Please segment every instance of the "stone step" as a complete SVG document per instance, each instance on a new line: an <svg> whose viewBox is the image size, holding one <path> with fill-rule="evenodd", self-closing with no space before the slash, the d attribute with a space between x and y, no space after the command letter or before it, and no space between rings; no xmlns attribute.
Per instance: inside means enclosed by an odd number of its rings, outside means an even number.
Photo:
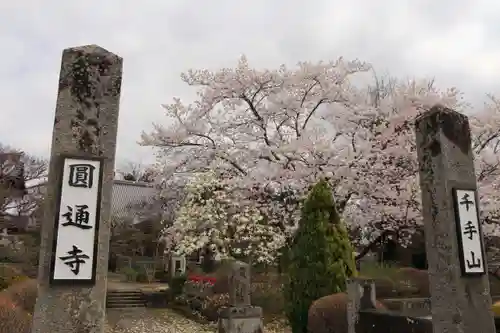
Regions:
<svg viewBox="0 0 500 333"><path fill-rule="evenodd" d="M144 297L108 297L107 300L113 302L132 302L143 301L144 299Z"/></svg>
<svg viewBox="0 0 500 333"><path fill-rule="evenodd" d="M138 294L142 294L142 292L141 291L133 290L125 290L117 291L119 290L114 290L112 291L108 291L107 294L110 295L127 295Z"/></svg>
<svg viewBox="0 0 500 333"><path fill-rule="evenodd" d="M121 308L138 307L145 307L147 303L143 302L138 302L136 303L108 303L106 304L106 308Z"/></svg>
<svg viewBox="0 0 500 333"><path fill-rule="evenodd" d="M131 303L144 302L145 300L144 296L140 298L107 298L107 302L118 303Z"/></svg>
<svg viewBox="0 0 500 333"><path fill-rule="evenodd" d="M144 303L145 302L144 298L122 299L110 299L108 298L106 303L127 304Z"/></svg>
<svg viewBox="0 0 500 333"><path fill-rule="evenodd" d="M141 307L145 307L146 301L143 295L140 291L110 291L107 293L106 308L124 308Z"/></svg>
<svg viewBox="0 0 500 333"><path fill-rule="evenodd" d="M107 303L112 304L140 304L145 303L145 300L143 299L109 299L108 298Z"/></svg>
<svg viewBox="0 0 500 333"><path fill-rule="evenodd" d="M108 297L107 300L109 302L120 302L129 303L140 302L144 301L144 297Z"/></svg>
<svg viewBox="0 0 500 333"><path fill-rule="evenodd" d="M143 299L143 295L141 294L132 294L118 295L114 295L108 294L107 297L109 299Z"/></svg>
<svg viewBox="0 0 500 333"><path fill-rule="evenodd" d="M117 309L134 308L142 308L146 307L146 305L142 303L140 304L107 304L106 307L108 309Z"/></svg>

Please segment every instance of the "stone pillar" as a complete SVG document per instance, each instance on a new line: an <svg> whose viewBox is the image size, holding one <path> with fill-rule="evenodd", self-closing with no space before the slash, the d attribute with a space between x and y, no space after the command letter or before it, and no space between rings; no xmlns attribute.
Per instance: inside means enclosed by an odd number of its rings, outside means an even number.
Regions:
<svg viewBox="0 0 500 333"><path fill-rule="evenodd" d="M459 113L441 106L436 106L416 119L416 138L418 157L420 168L420 183L422 195L422 209L425 232L431 299L434 333L492 333L496 331L491 309L491 300L482 235L478 215L477 187L474 166L469 124L467 117ZM474 229L472 234L467 228Z"/></svg>
<svg viewBox="0 0 500 333"><path fill-rule="evenodd" d="M32 333L56 332L61 333L100 333L104 330L107 281L107 266L109 249L111 189L112 189L122 72L122 58L96 45L81 46L63 50L58 95L54 123L48 181L46 188L45 216L42 223L40 256L38 277L39 293L34 315ZM62 244L63 240L77 243L82 239L58 239L64 222L77 221L75 215L64 216L67 202L71 201L77 204L79 200L95 207L89 208L90 220L88 214L86 221L91 237L89 242L94 242L93 249L88 249L94 255L85 255L79 273L86 269L88 274L80 279L77 273L79 262L60 264L61 257L55 251L64 251L68 244ZM67 157L87 162L88 170L98 169L90 183L100 188L94 192L78 192L78 184L74 183L71 192L68 187L71 165ZM69 229L75 236L77 231L85 228L80 223L80 227ZM77 193L87 193L88 198L78 198ZM73 273L62 271L65 266L72 269ZM75 177L73 182L81 182L82 178ZM55 273L56 267L61 270ZM93 267L89 268L90 261Z"/></svg>
<svg viewBox="0 0 500 333"><path fill-rule="evenodd" d="M251 305L250 288L250 265L236 260L232 265L229 280L229 285L230 307L221 309L219 316L219 333L250 333L263 332L262 308Z"/></svg>
<svg viewBox="0 0 500 333"><path fill-rule="evenodd" d="M347 280L347 297L348 295L347 313L348 333L356 333L356 325L359 319L359 310L376 309L376 293L374 280L370 280L357 278L352 278Z"/></svg>

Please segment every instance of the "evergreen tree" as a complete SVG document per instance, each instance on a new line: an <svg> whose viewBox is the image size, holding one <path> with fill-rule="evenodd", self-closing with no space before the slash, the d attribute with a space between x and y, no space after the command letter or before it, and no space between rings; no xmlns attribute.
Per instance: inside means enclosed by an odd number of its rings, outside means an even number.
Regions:
<svg viewBox="0 0 500 333"><path fill-rule="evenodd" d="M345 291L347 279L356 274L353 250L349 240L347 230L338 213L332 196L332 192L327 182L323 179L313 187L303 207L300 223L294 240L289 249L287 267L288 277L284 290L286 313L292 328L293 333L307 333L307 322L308 310L312 302L324 296Z"/></svg>

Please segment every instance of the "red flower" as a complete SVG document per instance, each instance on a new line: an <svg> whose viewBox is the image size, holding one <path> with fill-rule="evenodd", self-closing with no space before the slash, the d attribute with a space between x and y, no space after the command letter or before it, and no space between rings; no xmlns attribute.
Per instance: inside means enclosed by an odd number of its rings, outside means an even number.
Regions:
<svg viewBox="0 0 500 333"><path fill-rule="evenodd" d="M200 282L203 283L207 283L212 285L215 284L216 280L214 277L201 276L197 275L190 275L189 277L188 275L188 280L196 283Z"/></svg>
<svg viewBox="0 0 500 333"><path fill-rule="evenodd" d="M190 275L188 278L189 281L195 282L199 282L201 279L201 277L196 275Z"/></svg>

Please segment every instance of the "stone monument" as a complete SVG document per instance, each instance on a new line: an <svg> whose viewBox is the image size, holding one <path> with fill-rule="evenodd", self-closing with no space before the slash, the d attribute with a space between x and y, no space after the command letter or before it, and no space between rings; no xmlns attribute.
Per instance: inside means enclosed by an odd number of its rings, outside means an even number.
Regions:
<svg viewBox="0 0 500 333"><path fill-rule="evenodd" d="M417 117L415 126L418 157L420 168L420 183L422 195L423 219L425 232L429 279L431 296L431 306L432 320L435 333L495 333L495 326L492 314L487 265L484 254L483 237L478 213L479 207L469 124L467 117L459 113L441 106L434 106L431 110Z"/></svg>
<svg viewBox="0 0 500 333"><path fill-rule="evenodd" d="M248 333L263 332L262 308L253 306L251 304L250 290L251 286L250 281L250 265L239 261L232 262L229 278L229 307L221 309L219 316L219 333Z"/></svg>
<svg viewBox="0 0 500 333"><path fill-rule="evenodd" d="M347 282L347 293L348 297L347 310L347 321L348 333L356 333L356 328L359 318L359 311L376 307L371 306L376 303L375 284L374 280L370 280L357 278L350 278ZM365 298L369 295L368 299Z"/></svg>
<svg viewBox="0 0 500 333"><path fill-rule="evenodd" d="M34 314L32 332L37 333L55 332L60 333L102 333L104 329L110 228L110 209L122 74L122 59L95 44L67 49L63 51L49 167L49 178L46 187L45 213L41 231L41 243L38 278L39 292Z"/></svg>

